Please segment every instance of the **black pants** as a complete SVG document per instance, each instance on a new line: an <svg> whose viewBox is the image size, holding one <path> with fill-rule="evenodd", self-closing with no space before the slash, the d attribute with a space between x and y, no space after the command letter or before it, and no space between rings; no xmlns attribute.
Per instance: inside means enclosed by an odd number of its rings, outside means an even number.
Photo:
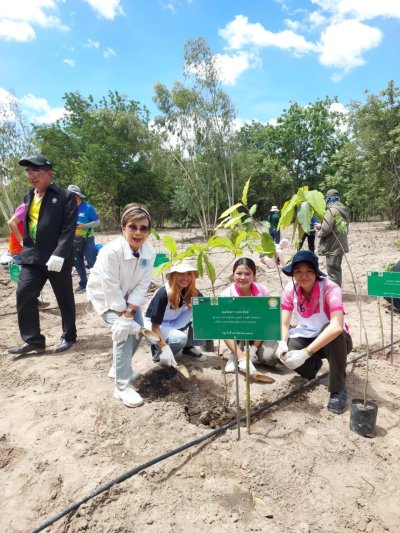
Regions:
<svg viewBox="0 0 400 533"><path fill-rule="evenodd" d="M304 233L302 238L299 244L298 250L296 251L300 251L307 237L307 239L309 251L314 252L315 252L315 233Z"/></svg>
<svg viewBox="0 0 400 533"><path fill-rule="evenodd" d="M347 354L351 352L352 348L352 341L350 335L344 330L340 335L308 359L299 367L294 371L307 379L313 379L321 364L321 359L326 358L329 363L329 369L328 388L329 392L339 392L345 388ZM299 350L310 345L314 338L295 337L289 339L288 344L289 350Z"/></svg>
<svg viewBox="0 0 400 533"><path fill-rule="evenodd" d="M44 347L45 345L45 337L41 334L40 329L39 312L37 303L39 295L47 280L49 280L56 298L61 312L62 322L62 338L68 341L76 341L75 304L72 283L72 267L68 265L64 265L61 272L55 272L49 271L45 265L22 265L16 294L17 298L17 302L18 322L21 336L24 341L28 343Z"/></svg>

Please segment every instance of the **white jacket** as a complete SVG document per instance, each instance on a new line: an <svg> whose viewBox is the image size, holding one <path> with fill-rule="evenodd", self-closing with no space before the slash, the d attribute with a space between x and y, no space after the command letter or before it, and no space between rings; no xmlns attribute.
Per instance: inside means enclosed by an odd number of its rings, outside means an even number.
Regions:
<svg viewBox="0 0 400 533"><path fill-rule="evenodd" d="M87 298L92 304L96 312L100 315L109 310L120 312L125 310L128 303L135 306L140 307L145 303L145 295L151 280L155 256L155 252L152 246L146 242L139 248L140 258L134 257L131 249L125 238L120 236L100 249L95 265L91 270L86 289Z"/></svg>

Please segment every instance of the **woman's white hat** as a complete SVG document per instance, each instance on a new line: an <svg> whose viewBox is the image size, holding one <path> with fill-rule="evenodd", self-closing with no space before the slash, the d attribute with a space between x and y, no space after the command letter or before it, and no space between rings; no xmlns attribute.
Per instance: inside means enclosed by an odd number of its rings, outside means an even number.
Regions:
<svg viewBox="0 0 400 533"><path fill-rule="evenodd" d="M172 265L166 275L167 280L173 272L181 273L190 272L195 272L196 279L198 276L198 272L197 268L191 261L187 260L184 260L179 263L175 265Z"/></svg>
<svg viewBox="0 0 400 533"><path fill-rule="evenodd" d="M271 212L274 211L279 212L279 210L277 206L273 205L270 210Z"/></svg>

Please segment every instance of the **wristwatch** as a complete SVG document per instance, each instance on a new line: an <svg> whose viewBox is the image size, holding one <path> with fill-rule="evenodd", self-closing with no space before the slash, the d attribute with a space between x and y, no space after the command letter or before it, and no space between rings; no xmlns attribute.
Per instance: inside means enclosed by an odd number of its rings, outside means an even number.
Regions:
<svg viewBox="0 0 400 533"><path fill-rule="evenodd" d="M136 309L132 308L127 308L124 312L124 313L128 313L131 314L132 317L134 317L136 313Z"/></svg>

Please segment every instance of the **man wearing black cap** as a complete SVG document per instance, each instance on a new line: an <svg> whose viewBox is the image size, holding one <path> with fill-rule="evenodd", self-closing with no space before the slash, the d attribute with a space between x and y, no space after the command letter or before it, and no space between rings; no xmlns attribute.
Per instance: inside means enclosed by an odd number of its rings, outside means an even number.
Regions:
<svg viewBox="0 0 400 533"><path fill-rule="evenodd" d="M25 196L26 214L24 221L24 231L23 248L21 252L21 269L17 292L17 307L19 328L24 344L18 347L9 349L8 352L13 355L21 355L34 352L39 354L45 350L45 337L41 335L37 299L45 283L49 280L57 300L61 313L63 331L60 344L55 348L56 353L66 351L75 343L76 337L75 314L75 304L72 286L73 246L77 215L77 207L74 194L52 182L52 163L42 154L19 160L19 165L24 167L32 188Z"/></svg>
<svg viewBox="0 0 400 533"><path fill-rule="evenodd" d="M349 251L347 235L350 218L348 208L340 202L340 197L337 189L329 189L326 195L326 201L327 209L321 225L316 225L317 235L320 239L318 253L326 256L327 273L329 278L341 287L342 285L342 271L341 264L344 253Z"/></svg>

